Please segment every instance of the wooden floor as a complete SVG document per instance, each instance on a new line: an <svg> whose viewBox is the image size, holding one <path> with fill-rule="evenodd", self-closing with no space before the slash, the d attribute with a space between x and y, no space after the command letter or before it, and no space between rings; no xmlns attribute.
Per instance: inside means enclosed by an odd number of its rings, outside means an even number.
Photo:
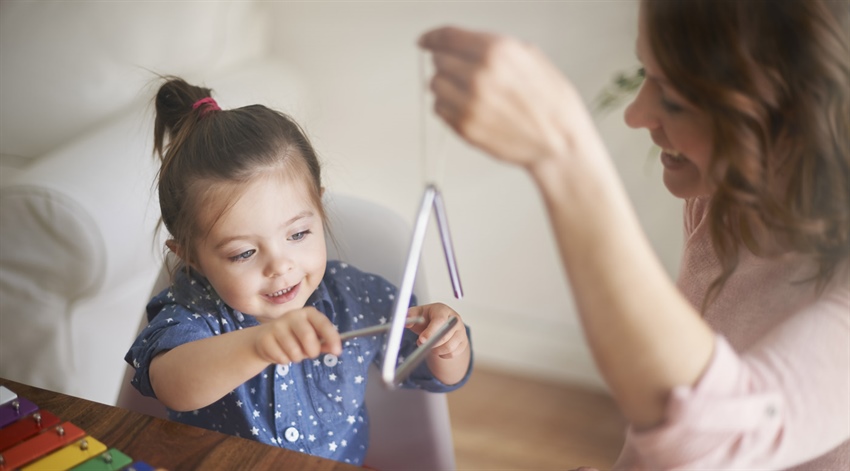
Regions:
<svg viewBox="0 0 850 471"><path fill-rule="evenodd" d="M529 379L508 375L483 368L477 367L467 384L448 395L458 470L570 470L584 465L606 470L613 465L623 441L625 423L610 397L601 393L567 386L563 384Z"/></svg>

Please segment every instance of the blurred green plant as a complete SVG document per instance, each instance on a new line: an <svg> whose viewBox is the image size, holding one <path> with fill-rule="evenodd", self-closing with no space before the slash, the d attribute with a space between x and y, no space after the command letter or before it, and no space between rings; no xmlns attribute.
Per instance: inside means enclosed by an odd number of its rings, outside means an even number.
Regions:
<svg viewBox="0 0 850 471"><path fill-rule="evenodd" d="M632 98L643 82L644 78L644 71L643 67L637 67L633 70L625 72L620 72L615 75L610 83L605 86L595 98L592 103L592 108L595 112L602 113L606 113L617 108L624 102Z"/></svg>
<svg viewBox="0 0 850 471"><path fill-rule="evenodd" d="M645 73L642 66L637 66L632 70L625 72L620 72L615 75L611 81L594 99L591 106L592 111L598 114L605 114L620 107L624 102L632 99L644 81ZM653 144L650 148L647 153L644 169L645 174L650 174L652 166L657 164L658 160L657 156L661 149L657 146Z"/></svg>

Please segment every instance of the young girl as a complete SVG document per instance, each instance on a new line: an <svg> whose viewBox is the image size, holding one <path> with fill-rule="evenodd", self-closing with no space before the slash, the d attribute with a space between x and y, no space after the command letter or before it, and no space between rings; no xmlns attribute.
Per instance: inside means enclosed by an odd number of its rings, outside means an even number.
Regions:
<svg viewBox="0 0 850 471"><path fill-rule="evenodd" d="M644 83L625 115L628 126L646 129L659 148L665 187L684 202L686 240L677 284L669 280L645 239L606 149L573 85L536 49L511 38L455 28L441 28L423 35L421 45L434 53L435 111L464 138L497 158L522 166L536 183L547 207L587 340L601 373L631 426L615 469L850 469L850 171L850 2L843 0L725 1L710 0L641 0L636 50L644 69Z"/></svg>
<svg viewBox="0 0 850 471"><path fill-rule="evenodd" d="M144 395L157 397L176 421L350 463L361 464L368 446L369 421L364 402L368 365L382 362L385 335L361 337L341 342L339 333L386 322L391 316L396 287L377 275L364 273L344 263L327 260L320 168L315 152L299 126L285 115L259 105L221 111L207 90L173 78L162 85L156 97L155 149L162 161L158 184L162 221L171 236L165 245L182 261L170 287L154 297L147 307L149 323L124 358L137 370L132 382ZM445 393L463 385L471 372L471 350L467 329L459 321L401 386ZM460 316L444 304L411 307L409 315L426 319L405 332L401 355L410 353L452 317Z"/></svg>

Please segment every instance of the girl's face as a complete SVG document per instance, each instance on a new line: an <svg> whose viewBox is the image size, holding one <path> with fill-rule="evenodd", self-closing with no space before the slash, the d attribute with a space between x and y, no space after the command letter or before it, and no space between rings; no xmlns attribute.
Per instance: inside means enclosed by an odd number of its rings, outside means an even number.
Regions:
<svg viewBox="0 0 850 471"><path fill-rule="evenodd" d="M230 201L222 191L201 215L201 227L212 227L206 238L197 244L197 270L206 277L227 305L241 312L255 316L261 323L280 317L293 310L303 307L324 276L327 258L323 224L319 211L311 200L304 183L275 173L255 178L238 194L231 207L221 214L221 208ZM220 218L214 222L213 218L220 214Z"/></svg>
<svg viewBox="0 0 850 471"><path fill-rule="evenodd" d="M665 185L674 196L681 198L688 198L710 194L711 190L707 177L712 151L711 123L706 113L696 108L682 98L664 76L654 57L649 41L645 18L642 11L640 20L636 49L639 60L643 63L645 75L644 81L637 95L625 111L625 121L631 128L647 128L653 141L662 149L660 159L664 169L663 177Z"/></svg>

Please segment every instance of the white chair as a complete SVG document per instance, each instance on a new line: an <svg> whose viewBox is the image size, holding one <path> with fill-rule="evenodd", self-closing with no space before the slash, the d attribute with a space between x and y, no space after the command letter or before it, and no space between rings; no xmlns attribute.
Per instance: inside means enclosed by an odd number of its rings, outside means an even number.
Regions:
<svg viewBox="0 0 850 471"><path fill-rule="evenodd" d="M364 464L379 471L415 470L428 471L446 471L456 469L448 407L445 395L416 390L404 390L388 391L382 384L379 370L373 366L370 370L366 399L371 421L370 445ZM364 271L379 274L396 284L400 282L409 246L411 229L401 216L387 208L361 199L339 195L328 195L325 199L331 230L336 239L328 238L328 258L344 260ZM165 408L155 399L143 396L129 383L134 371L128 365L116 403L118 406L165 419ZM429 301L421 263L414 291L421 305ZM152 291L156 294L168 284L168 275L163 269ZM143 314L140 329L147 324Z"/></svg>

